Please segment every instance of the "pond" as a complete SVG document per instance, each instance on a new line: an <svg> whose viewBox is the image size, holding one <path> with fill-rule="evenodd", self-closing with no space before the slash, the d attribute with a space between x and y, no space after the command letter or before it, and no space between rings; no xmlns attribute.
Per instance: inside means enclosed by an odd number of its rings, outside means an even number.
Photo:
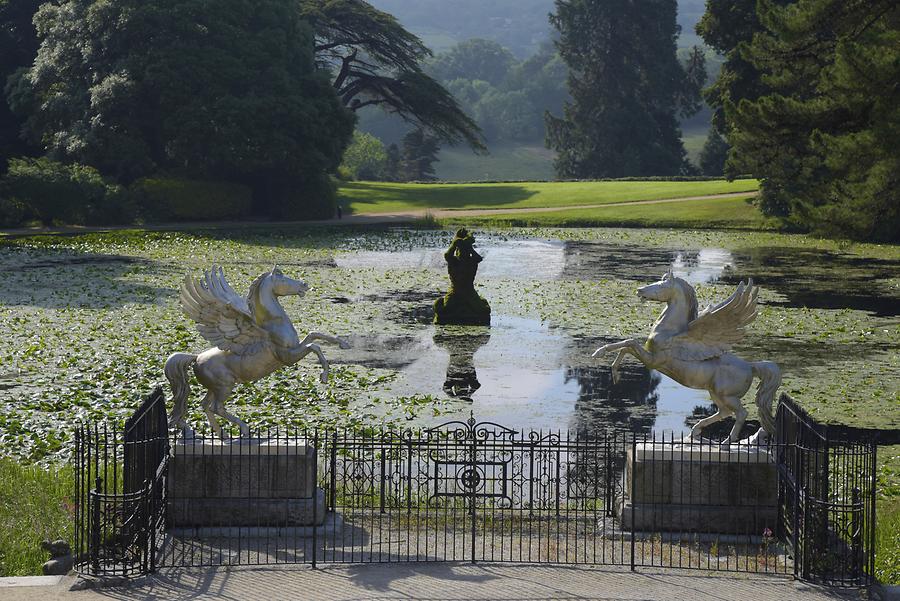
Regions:
<svg viewBox="0 0 900 601"><path fill-rule="evenodd" d="M162 364L171 352L198 352L207 346L178 308L177 288L185 273L197 274L215 262L225 266L229 281L242 293L256 274L277 262L288 275L303 277L313 287L306 297L282 299L299 331L326 331L350 338L353 349L324 348L334 365L332 382L323 386L317 380L318 366L309 360L237 389L228 404L250 424L266 427L283 423L428 425L470 416L517 428L572 429L622 429L680 434L712 407L706 393L687 389L629 359L623 366L621 382L612 384L608 358L592 359L590 353L605 342L645 335L663 306L638 301L635 288L658 279L669 267L696 286L701 306L727 298L739 281L752 277L761 287L758 317L736 352L750 360L776 360L785 372L784 387L820 418L863 426L900 427L900 251L895 247L859 246L849 249L803 237L772 234L604 229L476 232L479 251L485 256L475 283L493 308L491 328L438 327L431 324L433 301L445 292L448 282L443 255L452 231L387 228L293 228L166 233L117 233L0 241L0 450L0 454L40 458L64 454L73 420L125 419L154 384L163 381ZM192 423L204 424L196 385L191 398Z"/></svg>
<svg viewBox="0 0 900 601"><path fill-rule="evenodd" d="M623 368L620 382L613 384L607 361L590 359L591 351L613 339L575 335L563 327L555 327L542 321L494 311L490 328L432 326L430 304L434 297L412 291L387 297L367 296L365 301L390 303L385 312L398 323L421 324L413 335L387 340L360 335L353 338L355 350L347 354L346 361L399 369L401 376L384 392L389 395L440 394L466 402L438 419L417 419L428 424L445 418L464 419L469 414L515 428L589 430L615 428L668 436L685 434L698 417L709 413L713 408L707 392L685 388L668 377L632 361ZM633 247L612 244L553 240L489 240L478 247L485 260L479 266L479 281L537 282L541 286L557 280L593 280L611 278L633 282L654 282L667 268L694 285L723 282L733 286L748 277L759 276L785 298L771 303L776 305L863 309L880 316L896 316L900 311L897 301L859 290L847 293L846 269L833 269L830 278L814 280L812 290L797 278L771 277L788 263L796 273L812 270L824 257L796 249L774 248L742 253L711 247L687 250ZM398 251L359 251L336 256L337 269L391 269L445 271L444 247L426 246ZM898 264L886 262L881 278Z"/></svg>

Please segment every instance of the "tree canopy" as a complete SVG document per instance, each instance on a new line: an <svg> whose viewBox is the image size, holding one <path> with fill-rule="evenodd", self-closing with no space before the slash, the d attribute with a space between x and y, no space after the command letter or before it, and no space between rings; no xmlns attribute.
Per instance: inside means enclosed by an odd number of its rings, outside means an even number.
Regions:
<svg viewBox="0 0 900 601"><path fill-rule="evenodd" d="M900 157L895 146L900 134L900 5L891 0L798 0L791 3L761 0L756 5L756 34L734 32L722 16L751 11L750 3L740 0L721 0L712 4L702 30L710 42L733 48L727 68L734 75L711 95L721 97L721 112L725 133L732 148L726 168L730 174L750 173L761 179L761 207L766 213L784 216L791 223L828 234L864 239L896 240L900 231Z"/></svg>
<svg viewBox="0 0 900 601"><path fill-rule="evenodd" d="M691 54L690 72L683 68L676 56L676 0L656 0L640 3L623 0L557 0L550 22L560 32L556 46L569 69L568 88L573 100L565 105L561 118L547 114L547 145L558 152L555 167L559 177L576 178L669 175L683 173L690 169L681 139L678 118L690 116L699 108L699 91L705 80L705 67L702 52Z"/></svg>
<svg viewBox="0 0 900 601"><path fill-rule="evenodd" d="M10 109L3 91L7 83L19 70L30 67L37 52L38 42L35 28L32 22L35 13L42 0L0 0L0 173L4 172L7 159L14 156L34 154L39 150L27 144L21 136L23 118L13 113Z"/></svg>
<svg viewBox="0 0 900 601"><path fill-rule="evenodd" d="M89 164L124 183L161 170L189 176L239 180L255 188L258 212L297 216L330 213L330 206L315 208L317 203L329 204L326 172L336 168L353 132L354 116L342 107L325 74L315 69L314 37L297 4L288 0L122 0L100 3L83 0L66 0L42 5L34 17L41 43L34 65L10 85L10 103L25 116L26 132L57 158Z"/></svg>
<svg viewBox="0 0 900 601"><path fill-rule="evenodd" d="M317 62L333 73L333 86L345 107L355 111L374 104L397 115L415 127L425 129L444 142L451 144L464 142L478 152L485 149L479 128L446 89L422 70L422 63L433 54L419 38L404 29L392 15L378 10L363 0L301 0L303 17L312 24L316 36L315 49Z"/></svg>

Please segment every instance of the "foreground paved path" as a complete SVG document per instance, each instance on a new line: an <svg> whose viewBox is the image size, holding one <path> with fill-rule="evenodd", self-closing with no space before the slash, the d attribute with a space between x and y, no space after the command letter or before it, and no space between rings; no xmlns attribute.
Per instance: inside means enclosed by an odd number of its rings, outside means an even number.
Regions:
<svg viewBox="0 0 900 601"><path fill-rule="evenodd" d="M332 601L391 600L498 600L505 601L594 599L604 601L813 601L861 599L859 592L827 589L799 583L785 577L771 577L736 574L723 575L647 570L635 573L598 568L504 565L432 564L377 564L330 567L314 570L305 566L274 568L226 568L164 571L134 587L72 592L60 588L0 589L0 600L23 601L27 599L54 600L179 600L196 599Z"/></svg>
<svg viewBox="0 0 900 601"><path fill-rule="evenodd" d="M428 216L438 219L457 217L469 217L542 213L639 205L674 203L696 200L719 199L754 196L756 192L737 192L721 194L663 199L618 202L602 204L588 204L558 207L544 207L472 209L421 209L348 215L341 219L269 222L265 221L215 222L185 222L139 226L117 226L99 227L95 226L73 227L0 229L0 236L25 236L43 234L71 234L135 229L149 231L178 231L196 229L209 229L252 226L257 227L277 227L315 225L364 225L405 223Z"/></svg>

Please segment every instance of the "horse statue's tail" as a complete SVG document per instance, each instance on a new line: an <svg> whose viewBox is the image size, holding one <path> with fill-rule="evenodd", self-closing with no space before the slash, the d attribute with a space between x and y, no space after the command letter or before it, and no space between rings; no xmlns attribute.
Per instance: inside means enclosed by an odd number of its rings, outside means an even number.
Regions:
<svg viewBox="0 0 900 601"><path fill-rule="evenodd" d="M183 426L187 400L190 392L188 369L196 362L198 355L183 353L174 353L166 360L164 372L171 386L173 394L173 409L169 423L169 427Z"/></svg>
<svg viewBox="0 0 900 601"><path fill-rule="evenodd" d="M774 435L776 427L772 409L776 391L782 382L781 372L777 364L769 361L752 362L752 368L754 376L760 379L757 389L756 399L760 421L763 429L770 435Z"/></svg>

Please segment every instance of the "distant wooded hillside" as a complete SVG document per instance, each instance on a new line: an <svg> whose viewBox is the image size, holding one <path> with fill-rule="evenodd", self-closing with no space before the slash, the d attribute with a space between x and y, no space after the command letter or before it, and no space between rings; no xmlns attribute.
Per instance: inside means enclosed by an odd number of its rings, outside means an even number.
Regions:
<svg viewBox="0 0 900 601"><path fill-rule="evenodd" d="M549 38L550 32L547 16L553 9L553 0L368 0L372 5L396 16L403 25L422 38L430 48L436 52L447 50L459 42L473 38L490 39L503 45L519 58L525 58L535 53L542 42ZM701 42L694 32L694 27L705 10L705 0L679 0L679 10L678 21L682 28L680 46L690 46Z"/></svg>

